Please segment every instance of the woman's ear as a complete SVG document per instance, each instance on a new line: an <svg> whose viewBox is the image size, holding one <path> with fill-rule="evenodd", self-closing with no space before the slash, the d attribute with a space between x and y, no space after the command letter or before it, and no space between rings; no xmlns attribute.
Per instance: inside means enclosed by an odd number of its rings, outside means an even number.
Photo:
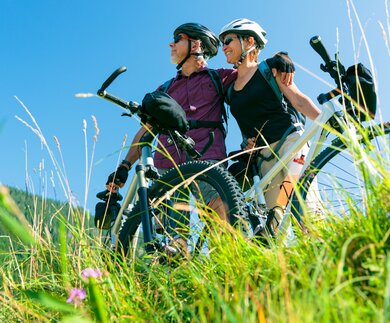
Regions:
<svg viewBox="0 0 390 323"><path fill-rule="evenodd" d="M247 38L246 36L244 40L245 42L248 47L247 49L251 48L253 45L254 47L255 41L253 36L248 36Z"/></svg>

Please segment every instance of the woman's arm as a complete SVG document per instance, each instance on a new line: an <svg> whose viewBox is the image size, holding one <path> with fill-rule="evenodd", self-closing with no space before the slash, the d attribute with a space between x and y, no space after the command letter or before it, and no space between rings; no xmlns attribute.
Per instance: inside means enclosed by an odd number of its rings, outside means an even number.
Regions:
<svg viewBox="0 0 390 323"><path fill-rule="evenodd" d="M290 85L285 85L282 81L280 72L275 73L274 68L273 71L276 81L281 91L294 107L298 111L302 113L312 120L313 120L320 114L320 110L309 97L302 93L295 84L293 81Z"/></svg>

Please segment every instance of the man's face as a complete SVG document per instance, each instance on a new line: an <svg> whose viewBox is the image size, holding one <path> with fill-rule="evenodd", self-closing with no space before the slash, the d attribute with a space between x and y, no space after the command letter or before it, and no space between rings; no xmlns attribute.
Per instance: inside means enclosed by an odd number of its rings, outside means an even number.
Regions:
<svg viewBox="0 0 390 323"><path fill-rule="evenodd" d="M190 40L187 35L183 34L177 34L179 35L175 36L173 41L169 43L169 44L171 51L171 63L174 64L178 64L184 59L188 52L188 43Z"/></svg>

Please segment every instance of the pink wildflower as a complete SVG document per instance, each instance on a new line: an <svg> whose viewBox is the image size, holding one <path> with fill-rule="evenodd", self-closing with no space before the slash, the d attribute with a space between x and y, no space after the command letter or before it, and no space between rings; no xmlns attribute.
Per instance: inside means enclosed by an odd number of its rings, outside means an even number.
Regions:
<svg viewBox="0 0 390 323"><path fill-rule="evenodd" d="M81 276L84 278L98 278L102 276L102 272L99 269L87 268L81 272Z"/></svg>
<svg viewBox="0 0 390 323"><path fill-rule="evenodd" d="M86 297L86 292L84 289L80 288L74 288L70 290L69 296L67 300L67 303L72 303L76 305L76 306L81 304L82 302Z"/></svg>

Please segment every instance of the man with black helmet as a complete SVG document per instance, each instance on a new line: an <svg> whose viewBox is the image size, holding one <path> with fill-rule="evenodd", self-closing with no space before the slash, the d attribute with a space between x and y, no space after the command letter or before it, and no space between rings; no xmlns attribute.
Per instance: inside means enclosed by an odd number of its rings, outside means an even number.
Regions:
<svg viewBox="0 0 390 323"><path fill-rule="evenodd" d="M209 74L206 61L217 54L219 46L219 38L205 26L195 23L186 23L175 29L173 41L169 45L171 52L171 62L177 65L178 72L175 78L169 81L169 85L163 84L157 90L164 91L177 101L185 112L188 119L196 121L196 126L186 134L194 140L196 150L201 151L209 142L209 133L214 131L214 139L212 144L206 151L200 159L205 160L218 161L227 158L222 121L224 108L224 100L223 95L219 95ZM173 163L180 164L186 161L187 157L186 153L178 149L174 144L169 143L167 135L160 134L158 145L154 155L154 164L162 174L165 170L174 167ZM106 184L109 190L116 191L117 187L122 187L126 182L131 165L136 162L139 157L139 153L137 143L147 130L144 126L137 133L125 158L114 173L110 174ZM182 253L186 251L186 241L184 237L188 228L189 219L182 217L176 220L175 233L176 248L168 247L167 252L174 253L180 249ZM217 69L218 76L221 80L221 84L225 88L235 80L235 71L230 69ZM213 201L212 192L206 192L203 189L202 194L209 196L207 203L217 212L219 203ZM140 217L132 219L136 222L140 222ZM167 152L172 159L166 157ZM129 232L130 236L135 232Z"/></svg>
<svg viewBox="0 0 390 323"><path fill-rule="evenodd" d="M214 131L214 142L200 159L207 160L222 160L226 158L226 149L222 124L224 105L223 97L218 94L208 72L207 61L218 53L219 43L218 37L206 27L197 23L185 23L176 28L173 34L173 41L169 43L171 54L171 62L177 65L178 72L175 78L171 81L168 88L163 89L164 84L157 89L164 91L177 101L186 113L188 119L198 121L214 122L215 126L190 129L187 133L196 143L195 148L200 152L208 142L210 132ZM115 173L116 182L120 182L119 186L113 183L114 173L110 174L107 183L108 189L114 189L118 186L122 187L126 181L131 165L136 162L139 157L137 144L142 136L147 130L142 127L137 133L125 158ZM169 153L175 163L179 164L186 161L186 154L179 151L175 145L168 143L167 136L160 134L158 147L154 156L154 165L160 169L168 169L174 166L171 160L162 153L161 146ZM219 76L225 89L234 81L236 72L231 69L217 69Z"/></svg>

